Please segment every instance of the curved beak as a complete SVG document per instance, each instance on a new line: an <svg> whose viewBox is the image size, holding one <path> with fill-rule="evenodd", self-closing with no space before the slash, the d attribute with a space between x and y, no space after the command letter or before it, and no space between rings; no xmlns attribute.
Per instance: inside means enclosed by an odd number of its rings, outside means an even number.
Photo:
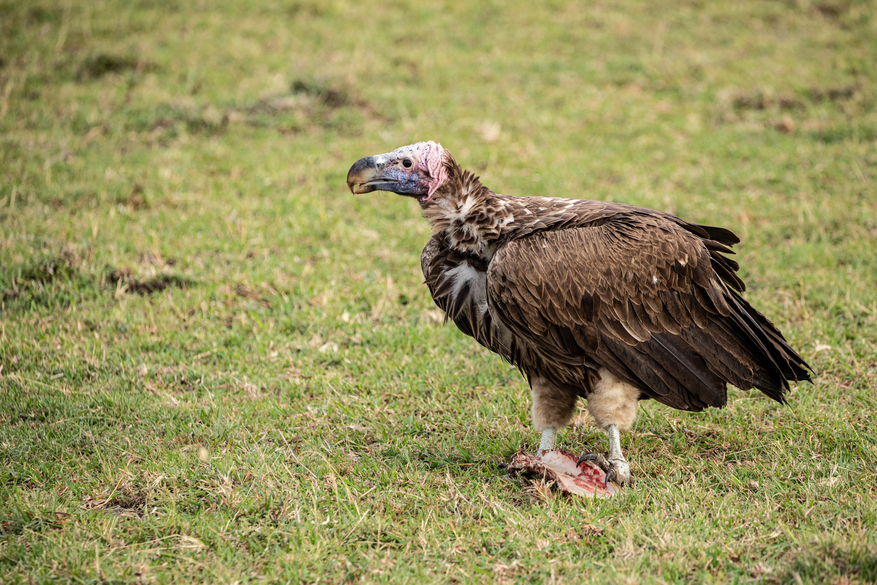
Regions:
<svg viewBox="0 0 877 585"><path fill-rule="evenodd" d="M383 165L378 165L377 157L369 156L360 159L353 164L348 173L347 180L347 184L353 194L362 194L371 192L377 190L390 190L398 182L389 177L383 176Z"/></svg>

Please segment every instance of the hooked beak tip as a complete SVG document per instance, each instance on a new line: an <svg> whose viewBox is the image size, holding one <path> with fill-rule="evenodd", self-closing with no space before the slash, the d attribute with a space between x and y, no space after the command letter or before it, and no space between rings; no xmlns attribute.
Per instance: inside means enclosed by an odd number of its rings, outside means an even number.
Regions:
<svg viewBox="0 0 877 585"><path fill-rule="evenodd" d="M375 178L377 171L376 165L373 157L364 157L355 162L349 170L347 177L347 184L352 193L356 194L368 192L374 189L368 189L367 183Z"/></svg>

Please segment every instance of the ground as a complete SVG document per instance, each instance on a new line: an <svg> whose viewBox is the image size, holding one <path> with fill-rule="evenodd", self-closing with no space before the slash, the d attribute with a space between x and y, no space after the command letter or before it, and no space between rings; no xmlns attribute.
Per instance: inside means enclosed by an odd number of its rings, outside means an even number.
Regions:
<svg viewBox="0 0 877 585"><path fill-rule="evenodd" d="M877 581L877 394L877 6L854 0L701 2L507 2L371 1L67 2L0 0L0 581L5 582L387 582L853 583ZM354 198L344 186L347 169L358 158L430 138L440 142L498 193L616 200L668 211L690 220L736 231L747 298L770 317L815 369L814 384L795 387L787 406L732 389L728 408L692 415L645 402L633 431L622 439L637 484L612 500L587 503L508 476L496 464L540 439L529 423L529 392L518 372L442 321L422 284L418 255L430 232L413 201L382 192ZM606 438L583 417L559 437L559 446L573 451L606 450Z"/></svg>

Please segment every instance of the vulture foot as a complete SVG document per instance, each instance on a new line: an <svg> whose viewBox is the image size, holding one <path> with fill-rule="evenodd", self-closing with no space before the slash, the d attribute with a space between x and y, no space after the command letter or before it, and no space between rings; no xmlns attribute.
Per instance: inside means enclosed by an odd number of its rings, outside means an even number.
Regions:
<svg viewBox="0 0 877 585"><path fill-rule="evenodd" d="M631 479L629 464L624 458L606 459L602 454L596 453L584 453L578 460L577 465L585 461L591 461L603 470L606 474L606 485L613 481L619 485L630 485Z"/></svg>

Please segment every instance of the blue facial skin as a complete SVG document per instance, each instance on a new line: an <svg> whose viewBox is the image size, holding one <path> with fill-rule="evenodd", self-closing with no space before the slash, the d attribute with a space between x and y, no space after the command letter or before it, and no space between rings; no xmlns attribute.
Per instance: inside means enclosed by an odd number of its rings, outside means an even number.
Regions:
<svg viewBox="0 0 877 585"><path fill-rule="evenodd" d="M393 181L391 188L389 190L398 194L416 196L428 194L429 185L427 181L412 170L405 170L392 166L381 173L381 179L387 179L388 182Z"/></svg>

